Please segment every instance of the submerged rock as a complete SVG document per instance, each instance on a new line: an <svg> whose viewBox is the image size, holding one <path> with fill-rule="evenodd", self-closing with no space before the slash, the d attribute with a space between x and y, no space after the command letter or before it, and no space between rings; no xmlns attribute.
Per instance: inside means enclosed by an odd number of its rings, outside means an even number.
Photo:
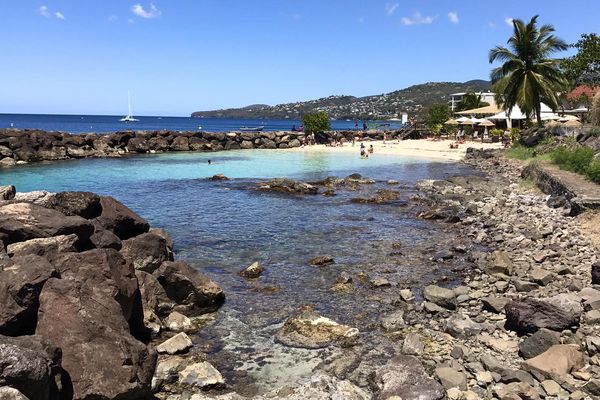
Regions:
<svg viewBox="0 0 600 400"><path fill-rule="evenodd" d="M265 269L257 262L255 262L243 270L239 272L239 275L245 278L250 279L255 279L259 277Z"/></svg>
<svg viewBox="0 0 600 400"><path fill-rule="evenodd" d="M293 179L280 178L282 179L276 179L261 183L259 185L258 189L262 191L270 191L287 193L298 194L303 194L314 195L318 193L318 187L312 185L305 182L292 180Z"/></svg>
<svg viewBox="0 0 600 400"><path fill-rule="evenodd" d="M319 256L315 257L310 260L309 259L309 264L315 266L322 266L334 263L334 259L332 256L326 255L322 255L324 256Z"/></svg>
<svg viewBox="0 0 600 400"><path fill-rule="evenodd" d="M344 347L354 345L358 341L359 333L358 329L340 324L330 319L313 312L306 312L288 319L276 335L277 340L287 346L314 349L337 345Z"/></svg>

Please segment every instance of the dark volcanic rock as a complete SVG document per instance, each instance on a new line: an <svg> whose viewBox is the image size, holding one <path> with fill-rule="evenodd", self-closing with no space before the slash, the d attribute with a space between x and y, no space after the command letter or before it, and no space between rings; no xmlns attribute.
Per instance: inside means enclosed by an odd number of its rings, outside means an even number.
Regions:
<svg viewBox="0 0 600 400"><path fill-rule="evenodd" d="M310 260L309 259L309 264L315 266L322 266L334 263L334 261L333 257L328 255L323 255L325 256L319 256L315 257Z"/></svg>
<svg viewBox="0 0 600 400"><path fill-rule="evenodd" d="M100 275L86 274L81 272L74 276L68 276L61 279L52 278L46 284L40 296L40 306L36 333L63 349L62 365L73 384L74 399L113 399L136 400L150 395L150 385L156 362L156 354L141 342L130 335L128 322L123 315L122 307L114 297L120 290L115 282L106 278L99 282Z"/></svg>
<svg viewBox="0 0 600 400"><path fill-rule="evenodd" d="M94 232L90 238L90 241L95 248L111 248L119 251L122 247L122 243L121 239L111 231L103 227L98 221L94 221Z"/></svg>
<svg viewBox="0 0 600 400"><path fill-rule="evenodd" d="M59 400L58 389L55 379L60 381L61 363L61 350L52 346L45 340L38 336L26 336L14 337L0 336L0 386L9 386L18 390L29 399L44 400ZM69 387L64 389L63 393L68 392Z"/></svg>
<svg viewBox="0 0 600 400"><path fill-rule="evenodd" d="M512 301L505 306L507 328L515 331L520 334L525 333L532 333L537 331L542 328L545 328L556 331L560 331L579 326L579 317L573 314L546 302L532 299L527 299L520 301Z"/></svg>
<svg viewBox="0 0 600 400"><path fill-rule="evenodd" d="M596 262L592 265L591 276L592 274L592 284L600 284L600 263Z"/></svg>
<svg viewBox="0 0 600 400"><path fill-rule="evenodd" d="M352 198L351 202L355 203L378 204L382 204L395 202L400 199L400 192L393 190L383 189L376 192L375 196L368 198Z"/></svg>
<svg viewBox="0 0 600 400"><path fill-rule="evenodd" d="M304 194L314 195L317 194L319 189L315 186L304 182L287 179L283 178L281 179L276 179L265 182L259 184L259 190L266 191L270 191L287 193Z"/></svg>
<svg viewBox="0 0 600 400"><path fill-rule="evenodd" d="M99 196L93 193L87 192L61 192L55 194L50 202L49 207L61 212L66 215L73 216L79 216L89 220L100 216L102 209Z"/></svg>
<svg viewBox="0 0 600 400"><path fill-rule="evenodd" d="M67 216L55 210L49 209L30 203L15 203L0 206L0 234L6 234L5 244L9 244L28 240L36 238L45 238L54 236L74 234L78 236L82 246L87 243L94 230L93 225L88 221L80 217L74 216Z"/></svg>
<svg viewBox="0 0 600 400"><path fill-rule="evenodd" d="M59 275L51 264L44 258L33 255L24 256L16 256L9 260L0 261L0 334L14 336L33 333L36 327L39 302L39 295L44 285L49 278Z"/></svg>
<svg viewBox="0 0 600 400"><path fill-rule="evenodd" d="M164 261L172 261L172 255L168 247L165 238L151 232L148 232L123 241L121 251L124 257L134 265L135 269L151 273L158 269Z"/></svg>
<svg viewBox="0 0 600 400"><path fill-rule="evenodd" d="M9 186L0 186L0 200L10 200L14 198L16 193L16 191L15 186L11 185L7 185Z"/></svg>
<svg viewBox="0 0 600 400"><path fill-rule="evenodd" d="M169 298L179 305L174 308L179 311L197 312L201 313L211 311L216 309L225 301L225 296L221 288L211 280L197 271L188 264L184 262L174 262L166 261L153 274L165 290Z"/></svg>
<svg viewBox="0 0 600 400"><path fill-rule="evenodd" d="M100 202L102 207L102 211L100 216L96 218L100 225L116 234L120 239L124 240L149 231L149 223L124 205L120 203L113 198L108 196L102 196Z"/></svg>
<svg viewBox="0 0 600 400"><path fill-rule="evenodd" d="M446 398L446 392L443 386L435 380L428 376L420 361L416 357L403 355L394 357L383 366L378 369L374 377L374 384L377 389L375 399L381 400L393 398L399 398L403 400L440 400Z"/></svg>
<svg viewBox="0 0 600 400"><path fill-rule="evenodd" d="M543 353L553 346L560 343L560 333L552 331L548 329L542 328L519 344L519 353L523 358L527 359L535 357Z"/></svg>

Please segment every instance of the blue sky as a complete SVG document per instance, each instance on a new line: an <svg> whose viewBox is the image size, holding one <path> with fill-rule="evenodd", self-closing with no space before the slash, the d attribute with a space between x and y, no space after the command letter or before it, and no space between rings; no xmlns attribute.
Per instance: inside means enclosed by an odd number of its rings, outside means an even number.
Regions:
<svg viewBox="0 0 600 400"><path fill-rule="evenodd" d="M559 36L572 43L583 33L600 31L600 2L587 0L505 0L501 2L482 0L176 0L44 0L1 0L0 5L0 113L47 113L124 114L127 106L127 90L131 90L135 114L141 115L188 115L193 111L262 103L271 104L316 98L336 94L366 95L382 93L429 81L462 81L488 77L490 66L487 61L488 50L496 44L505 43L512 30L506 22L511 18L527 19L539 13L541 22L554 24Z"/></svg>

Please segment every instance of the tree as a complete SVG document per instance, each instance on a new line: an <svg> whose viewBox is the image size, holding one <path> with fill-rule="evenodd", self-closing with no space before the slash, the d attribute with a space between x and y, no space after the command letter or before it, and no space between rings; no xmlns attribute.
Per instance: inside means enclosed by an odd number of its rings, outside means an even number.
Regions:
<svg viewBox="0 0 600 400"><path fill-rule="evenodd" d="M431 130L438 125L444 124L451 116L451 112L449 107L445 104L438 104L430 107L428 111L427 125Z"/></svg>
<svg viewBox="0 0 600 400"><path fill-rule="evenodd" d="M302 116L302 120L304 127L304 132L311 134L312 133L321 133L330 130L330 121L329 117L327 113L323 111L319 111L315 112L307 113Z"/></svg>
<svg viewBox="0 0 600 400"><path fill-rule="evenodd" d="M582 84L590 86L595 86L600 85L600 36L594 33L589 34L583 34L578 42L571 45L570 47L577 49L577 54L571 57L566 58L562 61L561 65L566 76L572 84L574 86Z"/></svg>
<svg viewBox="0 0 600 400"><path fill-rule="evenodd" d="M544 25L538 28L537 23L537 14L526 24L521 20L517 19L513 21L513 34L507 42L508 46L497 46L490 51L489 58L490 63L497 61L503 62L502 66L493 69L491 73L492 87L497 94L497 103L509 112L517 104L530 120L532 114L536 116L538 125L542 125L541 114L541 103L544 103L554 110L558 109L558 93L566 89L567 82L559 68L560 60L549 58L553 53L568 49L567 44L552 33L556 30L550 25Z"/></svg>
<svg viewBox="0 0 600 400"><path fill-rule="evenodd" d="M484 107L490 104L481 100L481 94L478 95L473 92L469 92L462 96L461 101L456 105L455 111L461 111Z"/></svg>

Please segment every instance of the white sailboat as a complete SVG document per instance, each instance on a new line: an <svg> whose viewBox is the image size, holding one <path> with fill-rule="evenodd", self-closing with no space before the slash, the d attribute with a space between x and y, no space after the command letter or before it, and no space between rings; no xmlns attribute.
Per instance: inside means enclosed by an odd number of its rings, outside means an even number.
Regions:
<svg viewBox="0 0 600 400"><path fill-rule="evenodd" d="M130 92L128 90L128 114L119 121L124 122L138 122L139 120L134 118L132 114L131 100L130 96Z"/></svg>

